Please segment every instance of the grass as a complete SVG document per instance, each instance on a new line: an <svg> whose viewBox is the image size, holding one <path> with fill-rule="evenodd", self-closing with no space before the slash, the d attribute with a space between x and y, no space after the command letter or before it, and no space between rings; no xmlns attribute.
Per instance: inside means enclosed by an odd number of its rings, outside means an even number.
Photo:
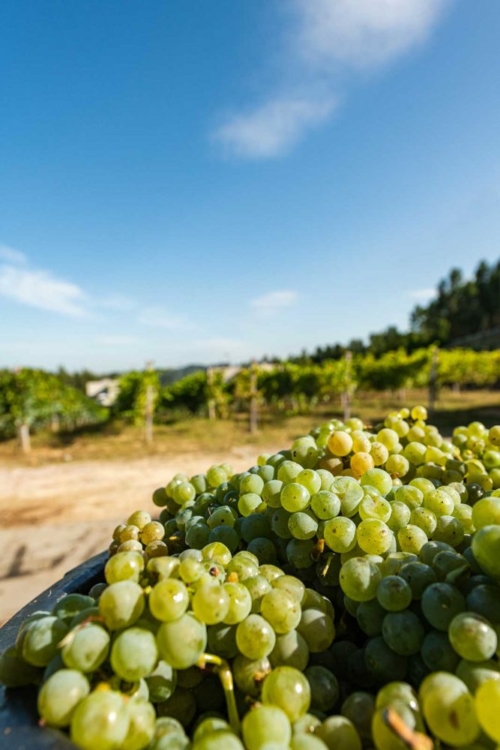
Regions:
<svg viewBox="0 0 500 750"><path fill-rule="evenodd" d="M200 418L185 419L172 424L155 426L153 446L146 446L143 429L118 422L111 422L99 427L81 429L73 433L57 434L42 432L33 436L31 454L23 457L16 439L0 443L0 463L6 466L38 465L71 460L124 460L149 456L175 456L190 453L226 453L236 446L254 446L256 451L270 445L289 446L293 439L308 432L312 427L343 414L337 402L316 409L311 414L287 417L277 416L264 412L261 416L258 432L254 435L249 434L247 415L240 414L231 419L210 421ZM445 436L456 426L478 420L489 426L500 423L500 391L468 391L457 393L447 390L442 392L431 420ZM360 416L368 426L380 422L389 411L419 403L426 403L427 395L425 391L409 391L404 394L362 394L353 399L351 411L353 416Z"/></svg>

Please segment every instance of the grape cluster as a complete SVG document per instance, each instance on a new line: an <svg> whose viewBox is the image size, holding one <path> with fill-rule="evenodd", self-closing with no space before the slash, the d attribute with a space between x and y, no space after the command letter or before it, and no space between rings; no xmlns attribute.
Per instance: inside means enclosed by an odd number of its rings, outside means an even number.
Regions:
<svg viewBox="0 0 500 750"><path fill-rule="evenodd" d="M260 459L248 471L236 475L227 463L190 478L180 473L153 494L153 501L161 509L158 520L139 510L114 530L104 577L87 595L69 594L50 612L34 613L20 628L15 645L0 657L0 681L11 687L33 683L40 685L37 704L43 724L67 729L76 745L86 750L326 750L426 750L435 746L487 750L500 742L500 425L489 430L477 422L456 429L449 441L428 423L424 406L392 413L371 431L360 420L332 421L295 440L290 448Z"/></svg>

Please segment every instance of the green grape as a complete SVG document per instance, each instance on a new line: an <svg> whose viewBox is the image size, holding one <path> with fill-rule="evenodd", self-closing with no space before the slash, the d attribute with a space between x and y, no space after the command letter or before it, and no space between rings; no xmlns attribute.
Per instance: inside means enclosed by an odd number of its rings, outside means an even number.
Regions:
<svg viewBox="0 0 500 750"><path fill-rule="evenodd" d="M458 547L464 538L464 530L459 520L453 516L449 515L442 515L437 518L437 523L433 535L434 540L446 542L453 547Z"/></svg>
<svg viewBox="0 0 500 750"><path fill-rule="evenodd" d="M229 598L229 608L227 613L224 618L223 622L227 624L236 624L240 622L250 614L252 607L252 598L248 589L243 583L226 583L222 585Z"/></svg>
<svg viewBox="0 0 500 750"><path fill-rule="evenodd" d="M475 558L480 566L486 574L490 576L496 581L500 581L500 524L482 526L474 535L472 541L472 550Z"/></svg>
<svg viewBox="0 0 500 750"><path fill-rule="evenodd" d="M411 464L418 466L424 463L427 449L425 444L413 440L406 445L403 452L405 459L406 457ZM410 438L411 431L408 435Z"/></svg>
<svg viewBox="0 0 500 750"><path fill-rule="evenodd" d="M157 634L157 643L160 657L167 662L175 669L185 669L194 665L206 649L207 639L207 633L206 626L190 613L186 613L173 622L163 623L160 627Z"/></svg>
<svg viewBox="0 0 500 750"><path fill-rule="evenodd" d="M256 474L247 473L246 475L242 475L240 479L239 486L239 491L240 495L248 493L254 493L258 495L261 495L264 485L264 481L260 475Z"/></svg>
<svg viewBox="0 0 500 750"><path fill-rule="evenodd" d="M252 599L252 605L251 612L257 615L260 611L260 605L263 597L272 587L269 581L261 575L256 575L256 576L243 580L243 584L248 590Z"/></svg>
<svg viewBox="0 0 500 750"><path fill-rule="evenodd" d="M304 510L309 506L311 495L304 485L295 482L291 482L283 487L281 494L281 504L284 509L291 513L293 513Z"/></svg>
<svg viewBox="0 0 500 750"><path fill-rule="evenodd" d="M281 539L291 539L292 535L289 529L288 522L292 514L288 511L280 507L275 510L271 518L271 530Z"/></svg>
<svg viewBox="0 0 500 750"><path fill-rule="evenodd" d="M242 721L242 734L245 746L249 750L264 750L266 745L271 745L275 743L281 747L286 747L290 744L292 733L290 722L287 713L276 705L261 705L257 704L254 708L247 712Z"/></svg>
<svg viewBox="0 0 500 750"><path fill-rule="evenodd" d="M314 540L300 540L291 538L286 547L286 556L291 565L298 569L304 569L312 566L313 562L312 554L315 547Z"/></svg>
<svg viewBox="0 0 500 750"><path fill-rule="evenodd" d="M301 733L303 734L293 735L290 745L290 750L328 750L327 746L320 738L313 734Z"/></svg>
<svg viewBox="0 0 500 750"><path fill-rule="evenodd" d="M96 603L93 597L80 594L70 594L65 596L57 602L52 611L52 614L60 619L71 622L73 618L88 608L94 607ZM109 560L116 560L118 556L117 554ZM142 561L144 567L142 556L140 556Z"/></svg>
<svg viewBox="0 0 500 750"><path fill-rule="evenodd" d="M375 598L381 578L381 574L379 569L376 565L361 557L353 557L344 564L341 570L340 577L340 585L345 594L355 601L366 601Z"/></svg>
<svg viewBox="0 0 500 750"><path fill-rule="evenodd" d="M389 493L393 486L390 474L382 469L378 468L374 468L367 471L360 479L360 483L362 487L369 485L376 488L383 497Z"/></svg>
<svg viewBox="0 0 500 750"><path fill-rule="evenodd" d="M389 452L386 446L382 443L378 441L371 442L370 450L373 460L375 466L383 466L387 461L389 457ZM392 472L388 468L388 471Z"/></svg>
<svg viewBox="0 0 500 750"><path fill-rule="evenodd" d="M137 510L131 514L127 520L127 525L132 525L137 527L141 531L146 525L146 524L151 522L151 515L146 511L141 510Z"/></svg>
<svg viewBox="0 0 500 750"><path fill-rule="evenodd" d="M310 435L299 438L292 443L291 450L292 459L306 468L311 468L315 466L319 453L315 440Z"/></svg>
<svg viewBox="0 0 500 750"><path fill-rule="evenodd" d="M390 509L390 516L386 522L391 531L397 532L409 523L412 515L408 506L399 501L396 500L389 503Z"/></svg>
<svg viewBox="0 0 500 750"><path fill-rule="evenodd" d="M275 645L269 656L269 661L273 667L282 666L286 665L297 669L302 672L306 667L309 661L310 651L307 643L303 636L296 630L293 630L288 633L277 636Z"/></svg>
<svg viewBox="0 0 500 750"><path fill-rule="evenodd" d="M270 624L276 634L283 634L289 632L297 627L301 619L302 612L301 607L294 596L284 589L274 588L262 597L260 613Z"/></svg>
<svg viewBox="0 0 500 750"><path fill-rule="evenodd" d="M386 611L375 598L358 604L355 615L359 626L364 633L370 637L378 635L382 633L382 626Z"/></svg>
<svg viewBox="0 0 500 750"><path fill-rule="evenodd" d="M212 732L222 730L227 730L231 731L230 726L227 721L221 717L215 716L210 716L203 719L197 724L193 734L193 742L196 742L206 735L210 735Z"/></svg>
<svg viewBox="0 0 500 750"><path fill-rule="evenodd" d="M362 745L361 738L352 722L347 718L343 716L330 716L322 722L321 726L317 727L315 733L326 745L331 750L338 748L344 750L362 750Z"/></svg>
<svg viewBox="0 0 500 750"><path fill-rule="evenodd" d="M226 505L222 505L215 509L212 514L207 517L207 524L211 530L220 525L228 526L232 528L234 526L236 518L234 513L230 506Z"/></svg>
<svg viewBox="0 0 500 750"><path fill-rule="evenodd" d="M280 707L287 715L291 722L296 721L308 711L311 700L311 692L308 680L299 670L288 666L278 666L264 678L262 686L261 699L264 705L269 704Z"/></svg>
<svg viewBox="0 0 500 750"><path fill-rule="evenodd" d="M393 476L400 477L406 477L410 471L411 465L407 458L400 453L392 453L387 459L385 463L385 470Z"/></svg>
<svg viewBox="0 0 500 750"><path fill-rule="evenodd" d="M370 693L362 691L354 691L344 701L341 708L341 715L348 719L354 725L361 739L371 739L371 727L372 719L375 708L375 699Z"/></svg>
<svg viewBox="0 0 500 750"><path fill-rule="evenodd" d="M268 580L269 583L272 583L275 579L284 575L284 571L276 565L270 564L261 564L259 567L259 574Z"/></svg>
<svg viewBox="0 0 500 750"><path fill-rule="evenodd" d="M106 630L99 625L94 623L90 623L79 627L67 636L61 651L62 658L66 667L86 673L93 672L104 662L107 657L109 651L110 637Z"/></svg>
<svg viewBox="0 0 500 750"><path fill-rule="evenodd" d="M432 511L427 508L422 507L418 507L411 512L410 523L422 529L428 537L432 536L437 526L437 517Z"/></svg>
<svg viewBox="0 0 500 750"><path fill-rule="evenodd" d="M114 672L127 682L134 682L152 673L158 661L158 649L155 637L150 631L136 627L132 627L118 634L113 642L110 659Z"/></svg>
<svg viewBox="0 0 500 750"><path fill-rule="evenodd" d="M132 625L141 615L144 609L144 593L142 588L136 583L129 580L114 583L108 586L101 596L98 604L100 613L104 620L106 627L110 630L117 630ZM166 558L156 558L156 560L168 559Z"/></svg>
<svg viewBox="0 0 500 750"><path fill-rule="evenodd" d="M277 475L277 479L281 481L285 484L292 483L298 475L302 470L303 468L300 464L290 460L284 460L280 465L278 469Z"/></svg>
<svg viewBox="0 0 500 750"><path fill-rule="evenodd" d="M409 610L404 611L390 612L385 616L382 627L382 634L386 643L392 651L402 656L410 656L419 652L423 642L425 634L424 628L416 614Z"/></svg>
<svg viewBox="0 0 500 750"><path fill-rule="evenodd" d="M154 617L162 622L169 622L177 619L183 615L187 609L189 602L189 596L188 591L184 583L177 579L166 579L158 582L152 590L149 596L149 608ZM201 567L200 563L195 561L198 569ZM179 569L182 564L180 562Z"/></svg>
<svg viewBox="0 0 500 750"><path fill-rule="evenodd" d="M386 682L392 679L399 680L403 680L406 674L407 668L407 660L405 656L395 653L387 644L382 636L378 636L369 640L366 645L364 651L364 659L367 667L370 673L377 682Z"/></svg>
<svg viewBox="0 0 500 750"><path fill-rule="evenodd" d="M121 746L121 750L143 750L148 745L155 735L156 715L154 708L148 700L141 698L137 698L129 701L126 705L129 720L129 724L126 738Z"/></svg>
<svg viewBox="0 0 500 750"><path fill-rule="evenodd" d="M475 741L478 737L480 730L474 705L474 700L464 683L453 675L443 672L435 672L425 678L420 688L420 703L422 707L425 720L432 733L439 739L452 746L461 746Z"/></svg>
<svg viewBox="0 0 500 750"><path fill-rule="evenodd" d="M53 616L43 616L29 622L23 632L21 651L22 657L28 664L38 667L45 667L56 655L58 651L58 645L68 632L68 628L65 622Z"/></svg>
<svg viewBox="0 0 500 750"><path fill-rule="evenodd" d="M387 428L383 428L376 434L377 441L381 443L390 451L394 450L394 448L398 445L399 441L399 437L397 433L393 429Z"/></svg>
<svg viewBox="0 0 500 750"><path fill-rule="evenodd" d="M272 588L283 589L285 590L293 596L300 605L304 599L305 587L304 583L294 576L288 575L283 575L274 579L271 584Z"/></svg>
<svg viewBox="0 0 500 750"><path fill-rule="evenodd" d="M259 537L252 540L248 545L248 551L250 551L257 556L260 564L274 564L277 560L276 549L273 542L269 539L263 537Z"/></svg>
<svg viewBox="0 0 500 750"><path fill-rule="evenodd" d="M358 544L363 551L369 554L383 554L390 549L394 536L390 529L383 521L374 518L361 521L357 528L357 532L356 536Z"/></svg>
<svg viewBox="0 0 500 750"><path fill-rule="evenodd" d="M283 486L283 482L277 479L273 479L266 482L263 488L261 496L263 501L270 507L274 508L278 508L282 505L280 499Z"/></svg>
<svg viewBox="0 0 500 750"><path fill-rule="evenodd" d="M392 729L387 723L384 708L377 708L372 717L372 736L377 750L406 750L407 745ZM391 710L395 712L407 728L414 731L419 728L417 725L417 717L414 710L406 703L396 699L391 701L389 705Z"/></svg>
<svg viewBox="0 0 500 750"><path fill-rule="evenodd" d="M74 711L79 702L89 694L90 686L86 677L76 670L68 669L61 669L49 677L42 686L38 695L38 711L41 717L47 724L57 727L64 727L69 726Z"/></svg>
<svg viewBox="0 0 500 750"><path fill-rule="evenodd" d="M488 620L494 625L500 625L500 599L498 587L490 584L482 584L476 586L467 594L466 599L467 609L481 615Z"/></svg>
<svg viewBox="0 0 500 750"><path fill-rule="evenodd" d="M232 670L236 686L244 694L255 698L259 697L262 681L265 675L271 671L271 663L269 657L264 657L258 660L251 660L239 653L234 660L232 666Z"/></svg>
<svg viewBox="0 0 500 750"><path fill-rule="evenodd" d="M308 491L312 495L313 495L321 490L321 476L317 472L310 468L304 468L296 477L296 482L303 485Z"/></svg>
<svg viewBox="0 0 500 750"><path fill-rule="evenodd" d="M375 519L388 523L392 513L391 504L381 496L373 497L367 494L360 503L358 510L360 516L362 520Z"/></svg>
<svg viewBox="0 0 500 750"><path fill-rule="evenodd" d="M320 653L327 650L332 643L335 637L335 626L331 617L321 610L312 608L313 609L304 609L299 623L296 630L303 636L311 653Z"/></svg>
<svg viewBox="0 0 500 750"><path fill-rule="evenodd" d="M126 706L120 694L112 691L96 690L79 702L73 714L71 721L71 740L83 750L112 750L121 747L127 736L129 725L129 718Z"/></svg>
<svg viewBox="0 0 500 750"><path fill-rule="evenodd" d="M304 540L310 539L314 537L318 530L318 522L314 514L310 511L305 511L293 513L288 520L288 527L291 534L295 539Z"/></svg>
<svg viewBox="0 0 500 750"><path fill-rule="evenodd" d="M432 584L426 588L422 596L421 603L423 613L428 622L437 630L448 631L451 622L455 616L464 610L465 606L465 600L463 596L457 588L447 583L439 583Z"/></svg>
<svg viewBox="0 0 500 750"><path fill-rule="evenodd" d="M418 703L417 696L411 685L406 682L396 681L390 681L377 692L375 705L377 709L389 706L396 702L399 704L404 703L414 711L418 711Z"/></svg>
<svg viewBox="0 0 500 750"><path fill-rule="evenodd" d="M239 650L243 655L252 660L257 660L269 655L275 646L276 636L272 626L262 616L255 614L250 614L247 618L238 624L236 631L236 642Z"/></svg>
<svg viewBox="0 0 500 750"><path fill-rule="evenodd" d="M177 683L177 674L170 664L162 660L160 660L152 672L144 678L147 685L150 701L154 703L159 703L165 701L171 697L175 690Z"/></svg>
<svg viewBox="0 0 500 750"><path fill-rule="evenodd" d="M411 589L413 600L420 600L426 588L437 581L437 576L433 568L418 561L414 561L403 564L398 572L399 577L406 581Z"/></svg>
<svg viewBox="0 0 500 750"><path fill-rule="evenodd" d="M495 654L497 647L497 635L495 631L487 620L478 614L471 612L462 612L455 616L451 621L449 625L448 633L451 644L460 657L469 661L478 662L488 660Z"/></svg>
<svg viewBox="0 0 500 750"><path fill-rule="evenodd" d="M351 551L356 545L356 538L357 528L355 523L349 518L341 516L326 521L324 528L324 536L325 542L330 549L337 553L343 553Z"/></svg>
<svg viewBox="0 0 500 750"><path fill-rule="evenodd" d="M321 665L312 665L305 670L304 674L309 684L311 697L311 709L324 712L330 712L336 704L339 698L340 693L340 689L338 681L333 672Z"/></svg>
<svg viewBox="0 0 500 750"><path fill-rule="evenodd" d="M447 633L435 630L431 630L424 638L421 649L421 656L426 666L432 671L439 671L454 672L459 662L459 657L451 645Z"/></svg>
<svg viewBox="0 0 500 750"><path fill-rule="evenodd" d="M479 686L476 693L475 700L475 708L480 725L484 732L498 744L500 741L500 686L497 680L493 680L486 682Z"/></svg>
<svg viewBox="0 0 500 750"><path fill-rule="evenodd" d="M242 516L246 517L255 512L262 502L260 495L253 493L246 493L241 495L238 501L237 507L239 512Z"/></svg>
<svg viewBox="0 0 500 750"><path fill-rule="evenodd" d="M410 562L418 561L418 557L413 553L399 551L401 552L390 552L380 566L383 576L400 574L399 573L403 566Z"/></svg>
<svg viewBox="0 0 500 750"><path fill-rule="evenodd" d="M328 490L321 490L311 496L311 509L317 518L323 520L328 520L338 516L341 508L341 502L338 495Z"/></svg>
<svg viewBox="0 0 500 750"><path fill-rule="evenodd" d="M259 572L259 564L257 558L253 559L255 556L252 555L252 559L243 555L243 553L239 551L226 566L226 571L228 575L233 573L237 575L239 582L244 582L257 576ZM245 550L246 555L251 554L246 551Z"/></svg>
<svg viewBox="0 0 500 750"><path fill-rule="evenodd" d="M382 579L379 584L377 590L377 600L386 611L394 612L406 609L410 604L412 600L412 590L409 584L401 577L397 575L389 575Z"/></svg>
<svg viewBox="0 0 500 750"><path fill-rule="evenodd" d="M359 505L365 494L359 482L354 478L347 476L335 477L331 487L331 491L339 496L341 507L342 516L350 517L354 516L357 512Z"/></svg>
<svg viewBox="0 0 500 750"><path fill-rule="evenodd" d="M260 513L254 513L242 519L241 526L241 538L248 543L257 538L261 537L266 538L270 538L272 533L269 519L264 515Z"/></svg>
<svg viewBox="0 0 500 750"><path fill-rule="evenodd" d="M469 691L474 695L479 687L485 682L492 680L500 681L500 666L497 661L489 660L482 662L472 662L464 660L460 660L455 670L456 676L462 680L466 685Z"/></svg>
<svg viewBox="0 0 500 750"><path fill-rule="evenodd" d="M236 626L230 626L222 623L207 627L208 651L223 658L228 659L234 658L238 653L238 648L236 642Z"/></svg>
<svg viewBox="0 0 500 750"><path fill-rule="evenodd" d="M476 529L480 529L487 525L500 524L500 497L491 496L482 498L475 503L472 509L472 521Z"/></svg>
<svg viewBox="0 0 500 750"><path fill-rule="evenodd" d="M400 529L397 534L398 544L403 551L410 552L418 554L423 546L428 540L427 536L423 530L417 526L409 523L405 528Z"/></svg>
<svg viewBox="0 0 500 750"><path fill-rule="evenodd" d="M245 750L245 749L241 741L230 728L226 729L218 729L204 735L193 744L193 750L218 750L222 747L226 750Z"/></svg>

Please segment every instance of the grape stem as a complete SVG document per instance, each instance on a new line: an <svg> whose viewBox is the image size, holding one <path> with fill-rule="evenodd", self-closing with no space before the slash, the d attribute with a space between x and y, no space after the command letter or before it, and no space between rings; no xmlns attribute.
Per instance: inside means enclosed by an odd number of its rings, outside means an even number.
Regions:
<svg viewBox="0 0 500 750"><path fill-rule="evenodd" d="M388 708L383 711L383 718L385 723L389 728L404 744L410 750L433 750L434 746L431 738L418 732L413 732L393 709Z"/></svg>
<svg viewBox="0 0 500 750"><path fill-rule="evenodd" d="M211 654L205 653L201 655L196 664L199 668L204 669L208 665L212 665L217 673L221 682L225 695L229 722L233 730L238 734L240 733L240 720L236 703L233 678L231 670L227 661L218 656Z"/></svg>

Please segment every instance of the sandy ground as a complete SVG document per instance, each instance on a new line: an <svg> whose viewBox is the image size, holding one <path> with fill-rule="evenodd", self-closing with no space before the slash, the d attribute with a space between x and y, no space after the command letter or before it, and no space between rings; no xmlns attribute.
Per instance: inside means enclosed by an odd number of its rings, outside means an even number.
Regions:
<svg viewBox="0 0 500 750"><path fill-rule="evenodd" d="M175 473L181 471L189 475L206 471L210 465L229 460L236 471L242 471L255 463L255 448L234 449L231 455L193 453L170 460L154 457L129 461L83 462L28 468L0 468L0 625L8 619L25 604L60 578L69 570L107 547L114 527L138 508L159 512L151 502L152 491L168 482ZM258 452L274 452L276 448L271 446Z"/></svg>

